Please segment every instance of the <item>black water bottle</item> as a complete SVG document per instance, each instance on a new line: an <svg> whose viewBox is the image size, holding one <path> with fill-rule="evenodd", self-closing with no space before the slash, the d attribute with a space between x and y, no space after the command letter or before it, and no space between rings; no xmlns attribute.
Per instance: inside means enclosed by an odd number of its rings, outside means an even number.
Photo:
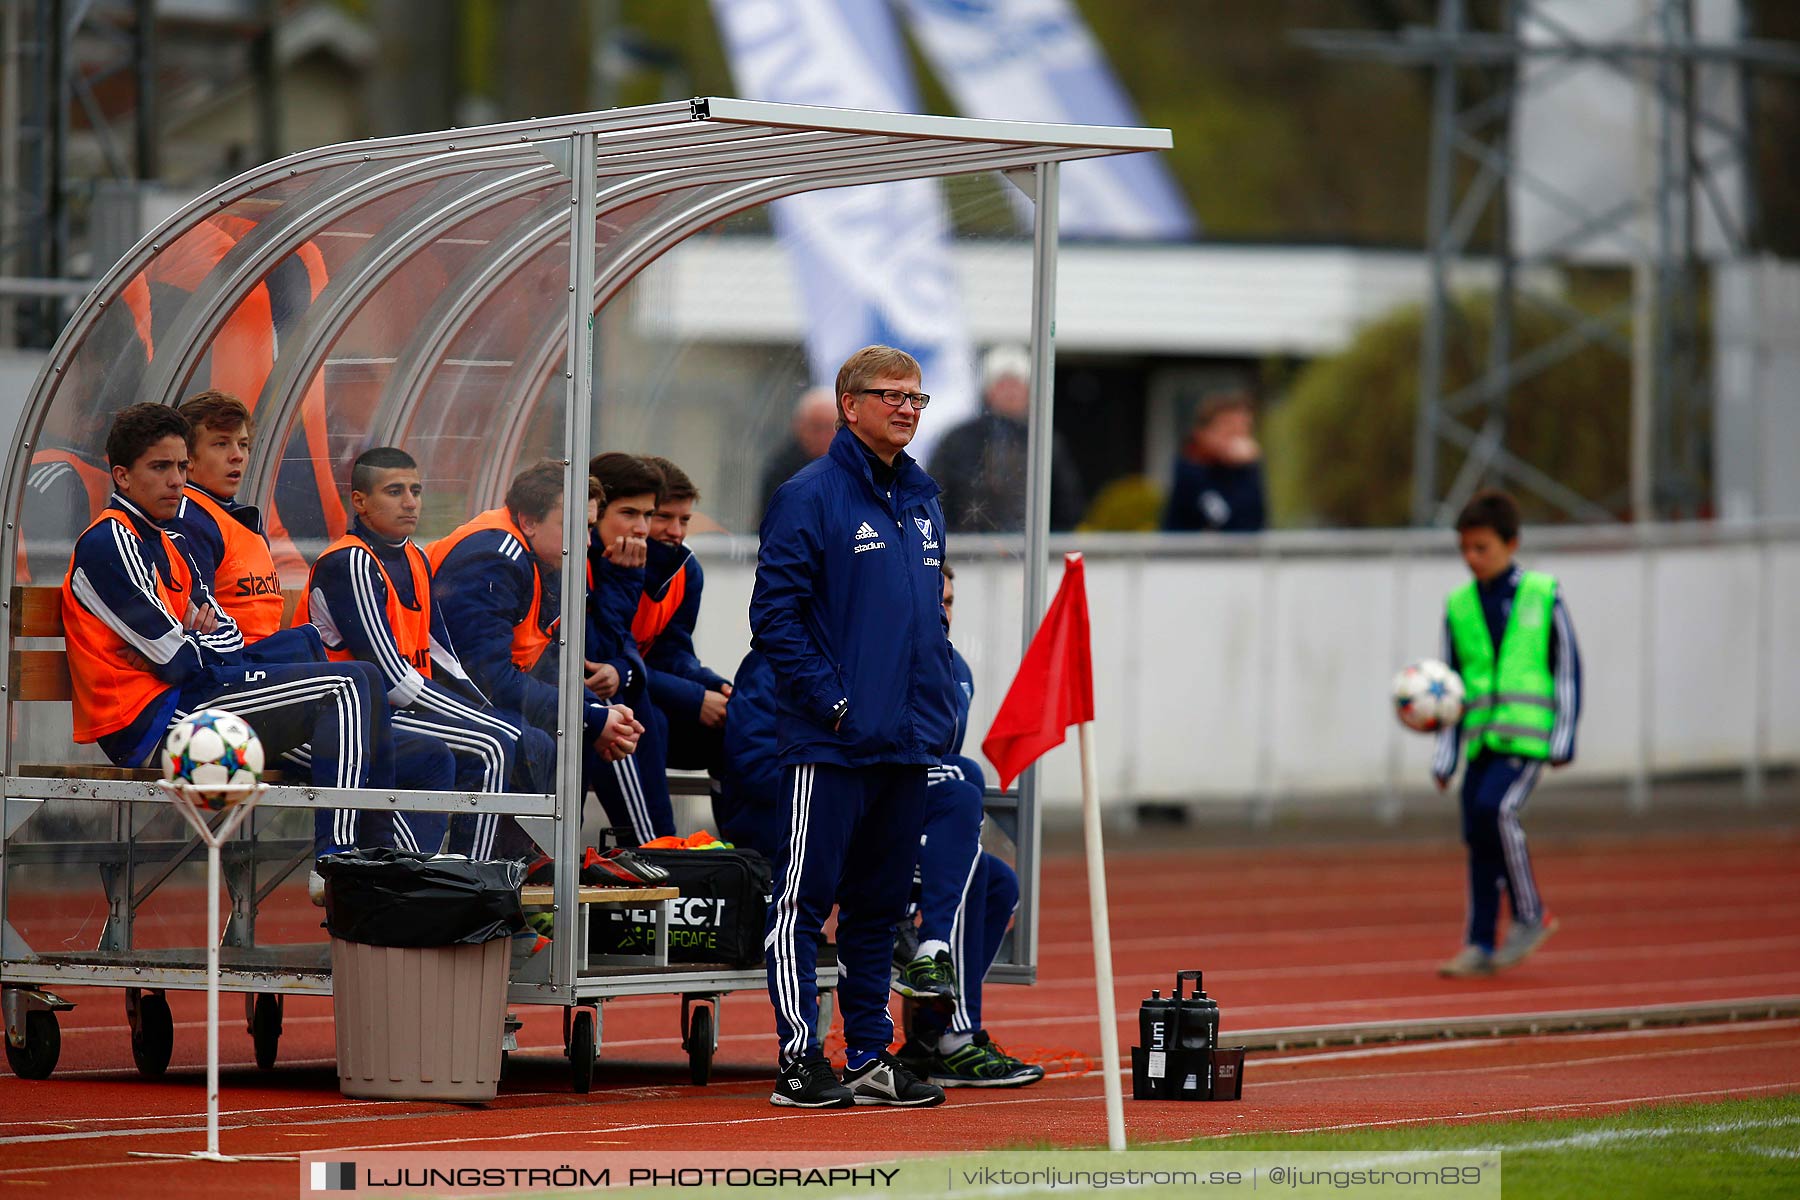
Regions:
<svg viewBox="0 0 1800 1200"><path fill-rule="evenodd" d="M1173 1038L1173 1026L1174 1006L1171 1000L1162 999L1159 990L1153 990L1150 997L1140 1005L1140 1044L1147 1053L1164 1053L1170 1049Z"/></svg>
<svg viewBox="0 0 1800 1200"><path fill-rule="evenodd" d="M1217 1047L1220 1015L1219 1005L1204 992L1202 985L1202 973L1198 971L1178 972L1175 996L1180 1009L1180 1048L1189 1051L1209 1051ZM1194 985L1191 992L1184 994L1183 983L1190 979Z"/></svg>

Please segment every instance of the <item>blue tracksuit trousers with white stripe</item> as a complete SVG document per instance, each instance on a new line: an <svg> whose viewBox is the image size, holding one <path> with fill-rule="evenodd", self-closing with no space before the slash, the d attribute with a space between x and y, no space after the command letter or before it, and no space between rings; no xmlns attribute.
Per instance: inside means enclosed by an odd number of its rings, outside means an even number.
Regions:
<svg viewBox="0 0 1800 1200"><path fill-rule="evenodd" d="M980 849L985 781L980 765L965 757L952 754L937 768L930 768L926 818L920 846L919 879L920 941L941 940L949 945L958 984L958 999L948 1025L954 1033L981 1030L982 981L998 952L1020 894L1016 873L1002 860ZM931 1024L931 1017L921 1013L920 1025Z"/></svg>
<svg viewBox="0 0 1800 1200"><path fill-rule="evenodd" d="M817 957L824 924L835 902L838 908L837 943L841 977L837 995L850 1051L884 1051L895 1035L887 1007L894 925L905 915L926 807L927 771L923 766L879 765L852 769L829 764L802 764L784 768L784 797L788 812L787 836L775 865L765 944L770 996L775 1008L782 1066L823 1049L817 1031Z"/></svg>
<svg viewBox="0 0 1800 1200"><path fill-rule="evenodd" d="M1469 851L1469 895L1467 943L1491 952L1495 946L1500 894L1503 887L1509 898L1514 922L1533 925L1543 920L1543 909L1519 816L1545 764L1539 760L1483 753L1471 760L1465 770L1461 795L1464 839Z"/></svg>
<svg viewBox="0 0 1800 1200"><path fill-rule="evenodd" d="M600 799L609 826L621 831L619 843L627 847L677 833L666 773L668 762L666 719L651 703L647 686L626 702L645 728L633 754L614 762L605 762L599 754L590 750L585 761L585 783Z"/></svg>

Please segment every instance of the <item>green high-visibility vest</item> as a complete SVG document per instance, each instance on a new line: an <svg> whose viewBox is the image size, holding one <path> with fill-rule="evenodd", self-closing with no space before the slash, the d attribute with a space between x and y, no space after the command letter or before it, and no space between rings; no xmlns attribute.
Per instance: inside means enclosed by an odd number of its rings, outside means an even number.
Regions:
<svg viewBox="0 0 1800 1200"><path fill-rule="evenodd" d="M1474 582L1452 592L1447 601L1448 621L1465 689L1465 710L1461 726L1471 759L1481 748L1502 755L1539 759L1550 758L1550 738L1555 720L1555 684L1548 661L1557 583L1551 575L1525 571L1513 599L1510 614L1497 655Z"/></svg>

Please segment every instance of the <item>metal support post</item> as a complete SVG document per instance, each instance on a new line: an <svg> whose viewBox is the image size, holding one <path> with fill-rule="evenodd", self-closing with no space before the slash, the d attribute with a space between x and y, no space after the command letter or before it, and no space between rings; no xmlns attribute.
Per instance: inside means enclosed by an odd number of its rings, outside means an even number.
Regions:
<svg viewBox="0 0 1800 1200"><path fill-rule="evenodd" d="M1024 580L1021 654L1028 649L1046 605L1048 539L1054 430L1054 352L1058 241L1059 163L1050 160L1035 167L1035 195L1033 238L1031 332L1032 371L1028 452L1027 502L1024 537ZM1018 873L1033 902L1021 905L1014 946L1025 953L1025 963L1037 962L1041 896L1040 829L1037 803L1038 766L1028 767L1020 780L1020 827L1017 841Z"/></svg>
<svg viewBox="0 0 1800 1200"><path fill-rule="evenodd" d="M554 898L554 912L567 929L575 929L584 791L583 653L582 622L573 618L586 611L585 567L587 470L594 399L593 372L593 290L596 254L597 195L594 174L597 146L595 133L590 130L570 135L570 252L566 308L564 438L564 537L561 611L569 616L560 626L557 784ZM579 939L565 936L553 939L550 990L566 1003L572 1001Z"/></svg>

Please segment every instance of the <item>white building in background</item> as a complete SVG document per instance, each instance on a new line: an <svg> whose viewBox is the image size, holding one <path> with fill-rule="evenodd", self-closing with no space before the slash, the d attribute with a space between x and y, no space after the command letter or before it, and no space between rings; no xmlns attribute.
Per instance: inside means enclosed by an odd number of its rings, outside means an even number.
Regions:
<svg viewBox="0 0 1800 1200"><path fill-rule="evenodd" d="M1408 251L1319 246L1192 244L1100 244L1065 242L1059 251L1056 342L1059 365L1130 362L1142 373L1143 407L1121 418L1140 423L1143 471L1159 481L1178 444L1188 408L1206 389L1253 382L1260 363L1273 358L1310 359L1342 351L1363 327L1427 295L1424 257ZM782 250L773 237L721 236L691 240L656 262L635 284L631 336L646 343L685 344L695 364L677 383L664 375L645 385L671 388L675 405L727 403L726 395L706 396L720 378L740 394L748 387L769 387L789 399L806 383L798 349L806 337L802 305ZM1030 245L1022 241L962 239L953 244L952 261L975 346L1026 339L1029 328ZM729 527L753 530L755 522L731 491L747 472L785 435L782 407L747 429L711 432L670 412L679 429L615 431L620 440L661 443L679 436L686 464ZM1453 286L1471 290L1492 286L1492 268L1473 261L1458 272ZM1559 289L1556 272L1529 273L1525 286ZM727 434L734 440L708 448L695 442Z"/></svg>

